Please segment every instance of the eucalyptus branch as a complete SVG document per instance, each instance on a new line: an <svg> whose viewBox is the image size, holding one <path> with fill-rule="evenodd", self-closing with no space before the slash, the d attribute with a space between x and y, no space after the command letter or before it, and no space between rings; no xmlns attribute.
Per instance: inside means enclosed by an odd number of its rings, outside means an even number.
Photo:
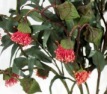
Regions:
<svg viewBox="0 0 107 94"><path fill-rule="evenodd" d="M53 23L53 24L62 28L63 28L63 29L67 36L68 36L68 32L64 25L62 24L64 23L59 22L55 22L50 19L49 17L44 14L44 13L48 8L53 7L54 7L55 9L56 5L50 5L45 8L41 10L40 10L37 8L35 8L27 12L25 16L25 21L27 21L27 16L31 13L36 11L37 12L41 14L48 22Z"/></svg>
<svg viewBox="0 0 107 94"><path fill-rule="evenodd" d="M82 29L90 25L86 23L87 24L85 24L82 26L77 26L71 31L71 35L72 33L74 30L74 29L78 28L78 34L76 39L77 43L76 56L77 58L78 56L78 52L80 44L80 36Z"/></svg>
<svg viewBox="0 0 107 94"><path fill-rule="evenodd" d="M62 73L57 64L56 61L50 54L41 44L38 40L33 37L32 37L34 41L38 43L39 45L47 54L53 61L58 70L61 75Z"/></svg>

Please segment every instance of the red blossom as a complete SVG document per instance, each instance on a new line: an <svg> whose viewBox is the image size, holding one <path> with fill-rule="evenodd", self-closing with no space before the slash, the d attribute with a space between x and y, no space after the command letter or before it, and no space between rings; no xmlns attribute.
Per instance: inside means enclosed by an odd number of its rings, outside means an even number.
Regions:
<svg viewBox="0 0 107 94"><path fill-rule="evenodd" d="M17 80L19 77L19 75L13 73L11 78L5 81L5 85L7 86L11 86L17 83L19 81Z"/></svg>
<svg viewBox="0 0 107 94"><path fill-rule="evenodd" d="M56 55L56 59L62 62L69 63L70 62L74 62L75 58L75 55L74 50L70 49L67 49L63 48L60 44L57 49L55 51Z"/></svg>
<svg viewBox="0 0 107 94"><path fill-rule="evenodd" d="M29 33L23 33L19 31L16 32L11 35L11 40L19 44L24 46L29 45L32 41L32 40Z"/></svg>
<svg viewBox="0 0 107 94"><path fill-rule="evenodd" d="M81 70L83 71L74 72L75 77L78 85L80 85L85 82L86 82L87 78L89 78L90 72L85 71L87 70Z"/></svg>

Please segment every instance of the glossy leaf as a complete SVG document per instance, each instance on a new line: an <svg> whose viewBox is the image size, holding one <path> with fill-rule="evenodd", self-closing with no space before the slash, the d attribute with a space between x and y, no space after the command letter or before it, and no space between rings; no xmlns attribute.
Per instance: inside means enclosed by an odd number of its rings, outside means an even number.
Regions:
<svg viewBox="0 0 107 94"><path fill-rule="evenodd" d="M74 68L72 64L68 63L69 64L64 64L65 67L68 72L72 77L73 75Z"/></svg>
<svg viewBox="0 0 107 94"><path fill-rule="evenodd" d="M74 5L70 2L67 1L62 4L58 5L57 4L57 9L60 16L61 20L70 20L80 17Z"/></svg>
<svg viewBox="0 0 107 94"><path fill-rule="evenodd" d="M26 66L27 64L28 66L28 59L21 57L17 58L15 58L14 61L12 69L13 72L22 76L25 76L24 71L23 73L22 68Z"/></svg>
<svg viewBox="0 0 107 94"><path fill-rule="evenodd" d="M28 16L34 19L35 21L42 22L43 19L42 18L40 14L36 12L33 12L28 15ZM24 16L28 13L27 12L31 11L28 9L22 9L21 11L21 15Z"/></svg>
<svg viewBox="0 0 107 94"><path fill-rule="evenodd" d="M46 30L50 28L50 27L49 23L48 25L32 25L31 27L32 29L34 34L42 30Z"/></svg>
<svg viewBox="0 0 107 94"><path fill-rule="evenodd" d="M82 14L81 18L79 22L79 24L84 25L82 24L91 23L92 20L93 22L93 18L95 18L92 8L92 3L90 3L84 6L80 6L79 9L79 10Z"/></svg>
<svg viewBox="0 0 107 94"><path fill-rule="evenodd" d="M19 24L18 27L18 31L25 33L31 33L31 30L28 24L23 22Z"/></svg>
<svg viewBox="0 0 107 94"><path fill-rule="evenodd" d="M61 46L66 49L73 49L74 47L74 42L69 39L65 39L61 40Z"/></svg>
<svg viewBox="0 0 107 94"><path fill-rule="evenodd" d="M1 52L1 53L6 49L14 43L11 41L9 36L7 35L5 35L3 36L1 42L2 40L2 45L0 45L4 47L3 48Z"/></svg>
<svg viewBox="0 0 107 94"><path fill-rule="evenodd" d="M93 56L92 58L93 60L94 65L95 64L98 69L103 70L104 67L107 63L104 58L103 54L101 52L97 51Z"/></svg>
<svg viewBox="0 0 107 94"><path fill-rule="evenodd" d="M98 48L100 45L103 32L101 29L92 27L89 27L87 31L84 33L85 37L85 39L86 41L94 43Z"/></svg>
<svg viewBox="0 0 107 94"><path fill-rule="evenodd" d="M48 63L52 63L51 60L50 56L49 58L47 54L40 50L40 48L38 48L35 46L31 47L31 48L26 50L25 52L29 55L31 55L31 56L36 58L40 60L41 61Z"/></svg>
<svg viewBox="0 0 107 94"><path fill-rule="evenodd" d="M11 50L11 54L10 61L10 66L12 62L12 59L14 55L18 48L18 45L17 44L13 44L13 46Z"/></svg>
<svg viewBox="0 0 107 94"><path fill-rule="evenodd" d="M49 30L45 30L43 36L43 47L47 47L47 42L51 33L51 31Z"/></svg>

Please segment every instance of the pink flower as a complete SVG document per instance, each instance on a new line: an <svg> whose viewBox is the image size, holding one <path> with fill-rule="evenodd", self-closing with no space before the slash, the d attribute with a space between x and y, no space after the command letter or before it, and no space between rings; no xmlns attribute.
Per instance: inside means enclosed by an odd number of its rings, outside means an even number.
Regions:
<svg viewBox="0 0 107 94"><path fill-rule="evenodd" d="M11 35L11 40L19 44L24 46L29 45L32 41L32 40L29 33L23 33L19 31L16 32Z"/></svg>
<svg viewBox="0 0 107 94"><path fill-rule="evenodd" d="M11 86L17 83L19 81L17 80L19 77L19 75L13 73L11 78L5 81L5 85L7 86Z"/></svg>
<svg viewBox="0 0 107 94"><path fill-rule="evenodd" d="M46 79L48 76L49 71L48 71L41 69L37 69L36 73L36 77L37 76L43 79Z"/></svg>
<svg viewBox="0 0 107 94"><path fill-rule="evenodd" d="M83 71L74 72L75 77L78 85L80 85L85 82L86 82L86 81L90 74L90 72L85 71L87 70L81 70Z"/></svg>
<svg viewBox="0 0 107 94"><path fill-rule="evenodd" d="M75 58L75 54L73 50L71 49L66 49L62 47L61 46L60 44L57 49L55 51L56 55L56 59L62 62L69 63L70 62L74 62Z"/></svg>

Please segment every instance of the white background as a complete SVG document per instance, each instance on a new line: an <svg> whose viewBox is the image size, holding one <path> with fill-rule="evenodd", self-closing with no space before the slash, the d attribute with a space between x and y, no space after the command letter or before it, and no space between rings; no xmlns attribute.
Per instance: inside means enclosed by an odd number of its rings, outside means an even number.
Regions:
<svg viewBox="0 0 107 94"><path fill-rule="evenodd" d="M6 93L11 94L27 94L22 90L22 86L21 88L20 83L17 84L11 87L6 87L4 81L2 79L2 74L0 77L0 94L8 94ZM0 14L4 14L9 15L8 10L9 12L10 7L11 8L15 9L16 5L16 0L0 0ZM50 73L48 78L45 80L42 79L37 77L35 74L33 75L38 82L39 80L39 84L41 88L42 92L43 93L35 93L38 94L49 94L49 84L51 80L54 75L51 73ZM9 65L9 59L11 51L11 46L10 48L5 51L4 51L2 55L0 55L0 69L4 69L8 67ZM95 70L91 73L90 77L87 81L89 86L90 92L90 94L95 94L96 86L97 75L97 71ZM100 94L105 94L103 93L107 87L107 67L105 67L103 71L101 76L100 89ZM64 88L62 84L58 79L56 82L55 80L55 82L52 89L53 93L54 94L67 94L65 89ZM78 89L77 86L76 86L74 90L74 93L72 94L80 94ZM3 32L2 29L0 29L0 34L1 32L3 36ZM85 87L84 89L84 94L87 94L86 90L85 92ZM73 83L69 83L68 81L69 86L73 85L71 84ZM107 18L107 15L105 15L105 18ZM2 48L0 46L0 52Z"/></svg>

